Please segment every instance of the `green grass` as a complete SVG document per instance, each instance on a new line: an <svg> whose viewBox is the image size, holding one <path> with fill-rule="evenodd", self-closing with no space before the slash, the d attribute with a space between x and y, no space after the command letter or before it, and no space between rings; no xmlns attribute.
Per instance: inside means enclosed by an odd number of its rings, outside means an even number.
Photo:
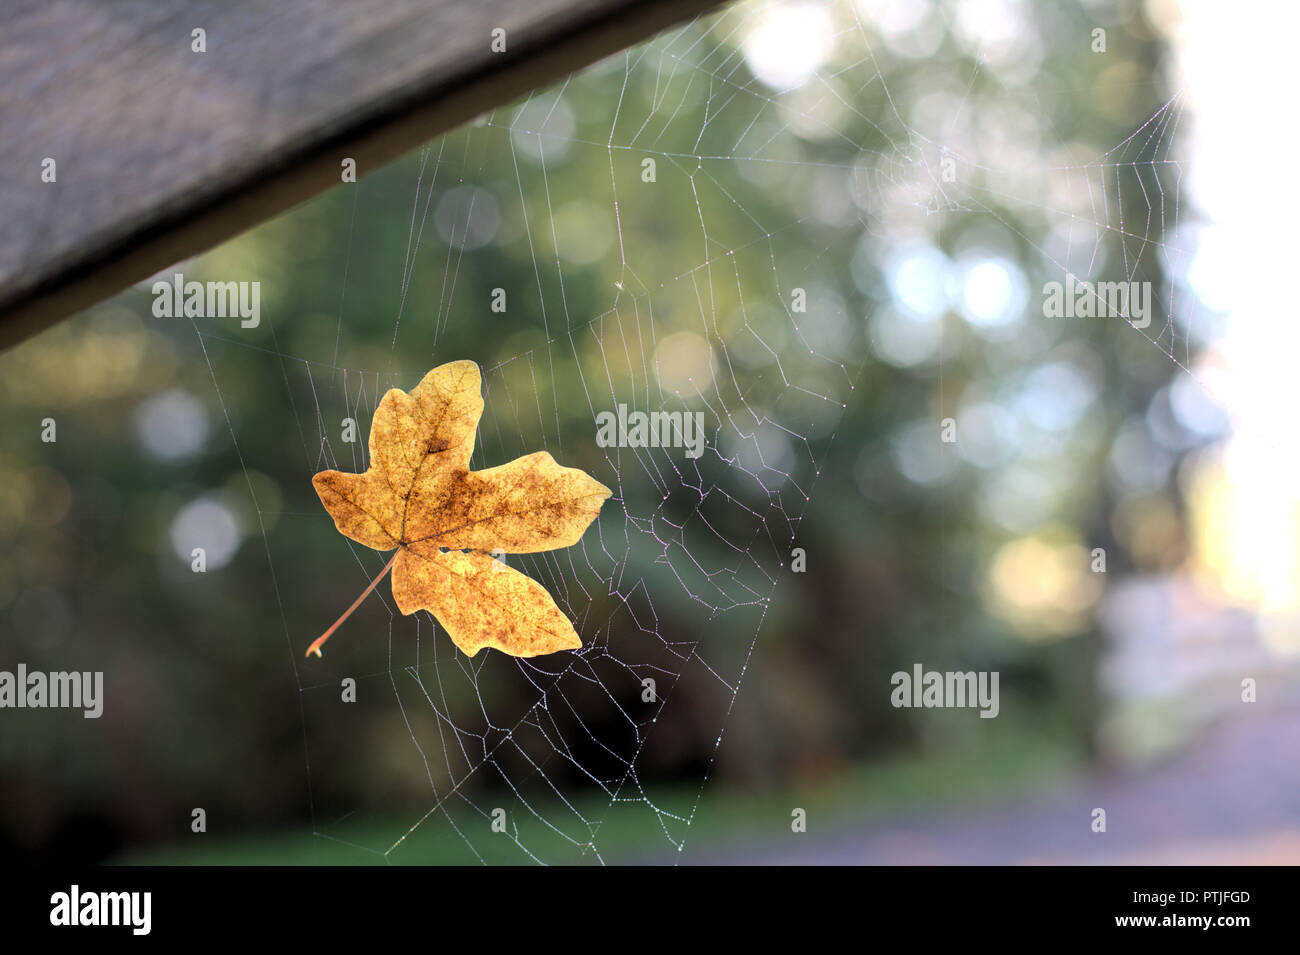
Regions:
<svg viewBox="0 0 1300 955"><path fill-rule="evenodd" d="M807 810L810 832L835 826L862 825L902 813L923 813L991 803L1068 783L1084 771L1080 756L1055 740L1019 731L958 750L886 760L834 778L783 790L758 793L709 784L690 815L699 787L653 790L650 795L660 814L641 801L615 802L588 795L572 800L573 811L562 803L534 804L536 817L520 804L507 803L509 826L518 825L519 840L542 861L576 863L639 861L673 862L676 853L663 828L677 841L725 855L729 849L748 849L790 838L791 809L797 806ZM213 831L170 845L133 850L114 860L117 864L192 865L478 864L532 863L509 834L492 833L488 816L461 803L450 814L472 845L456 833L440 811L416 826L427 807L385 819L349 817L330 827L241 833L230 838ZM590 848L573 845L590 839L599 851L599 861ZM588 836L573 810L589 821ZM565 831L569 839L555 832L544 820Z"/></svg>

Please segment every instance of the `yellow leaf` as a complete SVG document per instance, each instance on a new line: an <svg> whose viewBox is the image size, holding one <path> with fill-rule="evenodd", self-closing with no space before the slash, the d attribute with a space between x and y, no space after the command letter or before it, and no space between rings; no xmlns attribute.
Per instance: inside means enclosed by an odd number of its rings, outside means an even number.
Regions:
<svg viewBox="0 0 1300 955"><path fill-rule="evenodd" d="M581 647L581 642L568 618L558 609L547 590L534 580L483 553L448 552L427 557L408 549L400 553L393 567L393 595L400 610L406 615L421 609L429 610L441 623L457 646L471 657L486 645L521 658Z"/></svg>
<svg viewBox="0 0 1300 955"><path fill-rule="evenodd" d="M479 369L472 361L457 361L434 368L409 394L397 389L387 391L376 410L369 439L370 467L360 475L328 470L314 475L313 485L341 534L376 550L398 550L386 569L393 568L393 595L403 613L429 609L467 655L489 646L518 657L581 647L576 632L543 586L488 556L490 552L533 553L571 546L579 540L611 492L580 469L562 467L546 452L537 452L483 471L469 471L474 438L483 407ZM314 653L378 582L378 577L345 614L308 649Z"/></svg>
<svg viewBox="0 0 1300 955"><path fill-rule="evenodd" d="M369 440L371 466L361 475L328 470L314 475L313 484L341 534L376 550L389 550L410 539L405 533L406 503L417 486L436 495L438 487L460 473L467 473L478 421L483 409L479 369L473 361L457 361L433 368L410 394L394 388L385 393L374 415Z"/></svg>
<svg viewBox="0 0 1300 955"><path fill-rule="evenodd" d="M532 553L571 546L579 540L611 492L580 469L562 467L545 451L518 458L507 464L480 471L464 471L435 487L426 482L414 489L409 502L407 525L428 535L407 534L410 547L426 555L440 548Z"/></svg>

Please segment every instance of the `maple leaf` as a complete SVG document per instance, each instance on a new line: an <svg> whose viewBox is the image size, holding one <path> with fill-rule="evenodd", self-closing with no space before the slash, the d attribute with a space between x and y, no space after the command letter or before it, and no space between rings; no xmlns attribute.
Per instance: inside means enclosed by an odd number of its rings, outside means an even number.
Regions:
<svg viewBox="0 0 1300 955"><path fill-rule="evenodd" d="M306 652L315 653L391 569L393 598L404 615L424 608L433 614L461 650L471 656L487 646L521 658L582 646L572 624L542 585L491 556L492 552L532 553L573 546L597 515L611 491L582 470L560 466L548 452L536 452L497 467L473 472L468 468L483 403L478 365L465 359L433 368L410 394L394 388L384 395L374 414L369 439L370 467L360 475L328 469L313 476L313 485L341 534L378 551L397 550L390 562L340 618Z"/></svg>

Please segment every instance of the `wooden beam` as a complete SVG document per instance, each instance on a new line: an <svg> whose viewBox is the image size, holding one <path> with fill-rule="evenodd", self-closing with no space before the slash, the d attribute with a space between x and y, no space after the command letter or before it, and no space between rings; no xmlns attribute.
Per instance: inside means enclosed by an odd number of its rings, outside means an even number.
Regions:
<svg viewBox="0 0 1300 955"><path fill-rule="evenodd" d="M354 157L362 175L467 120L706 10L720 0L295 0L8 0L0 47L0 349L340 183L341 158ZM206 31L206 53L191 50L194 29ZM490 48L494 28L505 29L505 53ZM41 180L46 157L55 160L55 182Z"/></svg>

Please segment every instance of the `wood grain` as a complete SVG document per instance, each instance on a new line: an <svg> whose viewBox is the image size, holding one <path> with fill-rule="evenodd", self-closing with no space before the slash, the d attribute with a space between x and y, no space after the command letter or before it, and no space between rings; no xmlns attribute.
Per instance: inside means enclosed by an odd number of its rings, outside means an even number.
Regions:
<svg viewBox="0 0 1300 955"><path fill-rule="evenodd" d="M362 175L455 126L711 7L716 0L273 0L6 0L0 52L0 348L7 348L41 329L340 183L341 158L353 156ZM41 162L47 156L57 161L57 182L41 182ZM191 51L191 30L206 30L207 53ZM491 30L506 29L506 52L490 50Z"/></svg>

